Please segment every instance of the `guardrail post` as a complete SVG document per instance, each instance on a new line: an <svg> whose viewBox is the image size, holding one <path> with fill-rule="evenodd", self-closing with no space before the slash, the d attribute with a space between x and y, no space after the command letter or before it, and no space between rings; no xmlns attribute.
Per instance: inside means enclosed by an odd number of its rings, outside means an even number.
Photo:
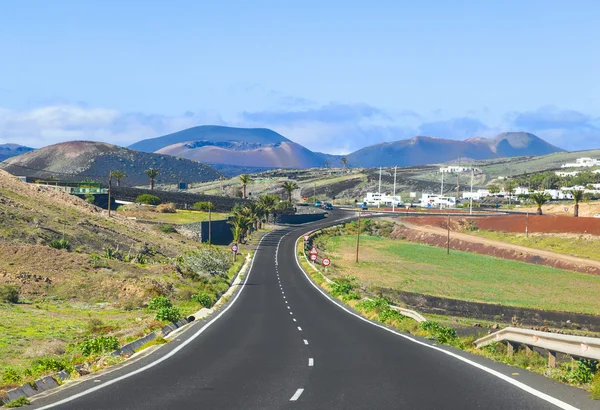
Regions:
<svg viewBox="0 0 600 410"><path fill-rule="evenodd" d="M548 365L551 369L552 368L556 367L556 352L550 351L548 351Z"/></svg>
<svg viewBox="0 0 600 410"><path fill-rule="evenodd" d="M507 355L509 356L513 356L515 348L515 344L509 341L507 341Z"/></svg>
<svg viewBox="0 0 600 410"><path fill-rule="evenodd" d="M531 356L533 354L533 350L529 345L525 345L525 352L527 356Z"/></svg>

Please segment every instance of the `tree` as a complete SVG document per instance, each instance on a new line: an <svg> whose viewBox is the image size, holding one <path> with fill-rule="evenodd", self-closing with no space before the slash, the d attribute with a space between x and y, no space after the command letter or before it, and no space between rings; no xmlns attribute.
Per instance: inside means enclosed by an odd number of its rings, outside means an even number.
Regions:
<svg viewBox="0 0 600 410"><path fill-rule="evenodd" d="M150 189L153 190L154 188L154 181L156 177L160 174L160 171L158 169L150 168L147 170L143 172L150 178Z"/></svg>
<svg viewBox="0 0 600 410"><path fill-rule="evenodd" d="M291 204L292 200L292 194L295 190L299 189L299 187L295 182L291 181L287 181L282 184L282 187L286 192L288 196L288 200Z"/></svg>
<svg viewBox="0 0 600 410"><path fill-rule="evenodd" d="M123 171L118 170L112 172L112 176L116 179L117 183L117 187L121 186L120 185L120 180L126 178L127 174Z"/></svg>
<svg viewBox="0 0 600 410"><path fill-rule="evenodd" d="M251 177L247 174L243 174L240 176L240 180L242 184L242 199L246 199L247 198L246 194L246 190L247 184L251 183L252 181Z"/></svg>
<svg viewBox="0 0 600 410"><path fill-rule="evenodd" d="M330 165L328 161L325 161L324 166L325 164L325 168L329 168L329 164Z"/></svg>
<svg viewBox="0 0 600 410"><path fill-rule="evenodd" d="M530 197L536 204L538 208L537 209L537 213L538 215L542 215L542 206L546 203L551 199L550 195L549 195L545 193L535 193L530 195Z"/></svg>
<svg viewBox="0 0 600 410"><path fill-rule="evenodd" d="M343 166L345 169L348 161L346 157L342 157L341 160Z"/></svg>
<svg viewBox="0 0 600 410"><path fill-rule="evenodd" d="M490 193L491 194L496 194L500 192L500 190L499 186L495 185L491 185L487 187L489 188L488 189Z"/></svg>
<svg viewBox="0 0 600 410"><path fill-rule="evenodd" d="M259 198L259 202L264 212L265 217L268 223L269 216L271 212L275 209L275 207L279 201L279 197L277 195L271 194L266 194L268 195L264 195Z"/></svg>
<svg viewBox="0 0 600 410"><path fill-rule="evenodd" d="M249 229L253 222L246 216L240 213L235 215L228 223L232 225L232 231L234 238L234 242L239 242L243 240L246 233Z"/></svg>
<svg viewBox="0 0 600 410"><path fill-rule="evenodd" d="M578 217L579 215L579 203L583 200L584 196L584 191L582 190L573 190L572 193L575 205L574 206L574 217Z"/></svg>

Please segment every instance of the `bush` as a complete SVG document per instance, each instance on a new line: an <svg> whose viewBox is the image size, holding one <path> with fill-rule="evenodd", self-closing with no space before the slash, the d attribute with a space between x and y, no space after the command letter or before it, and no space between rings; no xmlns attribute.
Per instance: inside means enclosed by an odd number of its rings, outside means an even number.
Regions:
<svg viewBox="0 0 600 410"><path fill-rule="evenodd" d="M85 194L85 200L89 203L93 204L95 201L95 195L91 194L87 193L89 194Z"/></svg>
<svg viewBox="0 0 600 410"><path fill-rule="evenodd" d="M9 367L4 370L2 377L2 382L6 384L11 384L18 383L22 380L22 376L16 369Z"/></svg>
<svg viewBox="0 0 600 410"><path fill-rule="evenodd" d="M48 371L57 372L64 370L71 371L75 368L65 359L57 357L43 357L35 360L32 365L33 371L35 373L43 373Z"/></svg>
<svg viewBox="0 0 600 410"><path fill-rule="evenodd" d="M395 321L393 320L402 321L405 317L399 312L389 307L384 307L380 312L378 316L378 320L383 323L387 322L388 321Z"/></svg>
<svg viewBox="0 0 600 410"><path fill-rule="evenodd" d="M161 225L159 228L160 231L164 233L175 233L176 231L176 229L171 225Z"/></svg>
<svg viewBox="0 0 600 410"><path fill-rule="evenodd" d="M597 365L594 361L582 359L575 361L571 370L569 373L569 382L576 384L585 384L589 383L594 379L594 375L597 371Z"/></svg>
<svg viewBox="0 0 600 410"><path fill-rule="evenodd" d="M206 246L198 249L198 250L184 253L179 259L180 269L190 272L198 276L226 277L229 269L232 264L230 255L219 248Z"/></svg>
<svg viewBox="0 0 600 410"><path fill-rule="evenodd" d="M192 207L192 209L202 211L208 212L210 210L214 210L214 205L210 202L196 202Z"/></svg>
<svg viewBox="0 0 600 410"><path fill-rule="evenodd" d="M452 328L444 326L440 326L438 322L432 321L427 321L421 323L419 327L423 330L427 332L432 336L433 336L438 343L445 344L449 343L455 340L457 337L456 331Z"/></svg>
<svg viewBox="0 0 600 410"><path fill-rule="evenodd" d="M172 303L168 297L164 296L156 296L149 302L148 307L151 310L156 310L154 311L164 308L168 308L172 307Z"/></svg>
<svg viewBox="0 0 600 410"><path fill-rule="evenodd" d="M23 396L19 397L19 398L12 401L5 405L8 408L13 408L22 407L22 406L31 404L31 403L27 397Z"/></svg>
<svg viewBox="0 0 600 410"><path fill-rule="evenodd" d="M598 371L594 377L591 384L591 398L595 400L600 400L600 371Z"/></svg>
<svg viewBox="0 0 600 410"><path fill-rule="evenodd" d="M156 210L161 213L176 213L176 207L174 203L170 203L166 204L162 204L157 206Z"/></svg>
<svg viewBox="0 0 600 410"><path fill-rule="evenodd" d="M356 306L369 312L375 310L387 308L390 304L388 300L384 298L377 298L375 299L371 299L362 301Z"/></svg>
<svg viewBox="0 0 600 410"><path fill-rule="evenodd" d="M342 283L335 283L331 285L331 294L335 297L341 297L343 301L356 300L360 299L360 297L357 293L353 291L354 287L352 283L348 282L344 282Z"/></svg>
<svg viewBox="0 0 600 410"><path fill-rule="evenodd" d="M179 309L175 307L162 307L157 310L155 314L155 319L161 321L176 322L182 318L182 315Z"/></svg>
<svg viewBox="0 0 600 410"><path fill-rule="evenodd" d="M7 285L2 285L0 288L0 302L5 303L12 303L14 304L19 302L19 288L15 286Z"/></svg>
<svg viewBox="0 0 600 410"><path fill-rule="evenodd" d="M64 239L59 239L61 240L54 240L50 242L49 246L56 249L62 249L69 250L70 248L70 244L68 240Z"/></svg>
<svg viewBox="0 0 600 410"><path fill-rule="evenodd" d="M212 298L207 294L206 293L202 293L200 294L192 295L191 299L197 302L201 305L206 308L210 308L213 304Z"/></svg>
<svg viewBox="0 0 600 410"><path fill-rule="evenodd" d="M139 204L154 205L159 205L161 202L160 198L156 196L148 194L141 194L143 195L139 195L136 199L135 202Z"/></svg>
<svg viewBox="0 0 600 410"><path fill-rule="evenodd" d="M119 349L120 346L118 340L115 336L101 336L99 337L85 340L77 344L78 348L84 356L89 356L95 354L100 354L113 351Z"/></svg>

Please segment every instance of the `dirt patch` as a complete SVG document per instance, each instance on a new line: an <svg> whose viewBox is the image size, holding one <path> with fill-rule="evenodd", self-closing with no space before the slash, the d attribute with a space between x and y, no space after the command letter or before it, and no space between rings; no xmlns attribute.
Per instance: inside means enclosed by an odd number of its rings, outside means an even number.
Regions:
<svg viewBox="0 0 600 410"><path fill-rule="evenodd" d="M529 233L567 233L600 235L600 218L595 218L583 217L575 218L566 216L550 215L529 215L529 224L528 229ZM451 219L451 229L455 230L470 223L480 229L498 231L518 233L525 233L527 221L527 215L501 215L497 216L471 218ZM402 219L408 223L418 225L427 225L447 229L447 219L443 217L425 216L423 217L412 217Z"/></svg>
<svg viewBox="0 0 600 410"><path fill-rule="evenodd" d="M451 250L455 250L469 252L496 257L504 259L515 260L567 270L598 275L600 275L600 264L596 262L592 261L581 260L563 255L551 254L550 252L538 251L512 245L503 246L491 244L492 241L487 241L480 238L464 238L468 235L454 233L454 238L451 234L450 246ZM395 239L400 238L411 241L444 248L447 247L447 236L441 233L407 228L403 226L397 226L390 236ZM455 237L460 234L460 239Z"/></svg>

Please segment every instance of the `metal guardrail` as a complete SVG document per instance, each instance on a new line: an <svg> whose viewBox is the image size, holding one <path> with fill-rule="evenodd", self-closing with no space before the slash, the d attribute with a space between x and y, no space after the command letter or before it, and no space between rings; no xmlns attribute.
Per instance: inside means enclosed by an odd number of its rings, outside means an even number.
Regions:
<svg viewBox="0 0 600 410"><path fill-rule="evenodd" d="M509 356L514 352L515 345L520 344L525 346L527 351L531 352L531 348L535 347L547 350L549 353L549 366L553 368L556 364L556 354L557 352L569 355L575 358L580 358L596 360L600 360L600 338L567 335L510 327L508 327L497 332L491 334L479 339L474 342L477 349L495 342L506 342Z"/></svg>

